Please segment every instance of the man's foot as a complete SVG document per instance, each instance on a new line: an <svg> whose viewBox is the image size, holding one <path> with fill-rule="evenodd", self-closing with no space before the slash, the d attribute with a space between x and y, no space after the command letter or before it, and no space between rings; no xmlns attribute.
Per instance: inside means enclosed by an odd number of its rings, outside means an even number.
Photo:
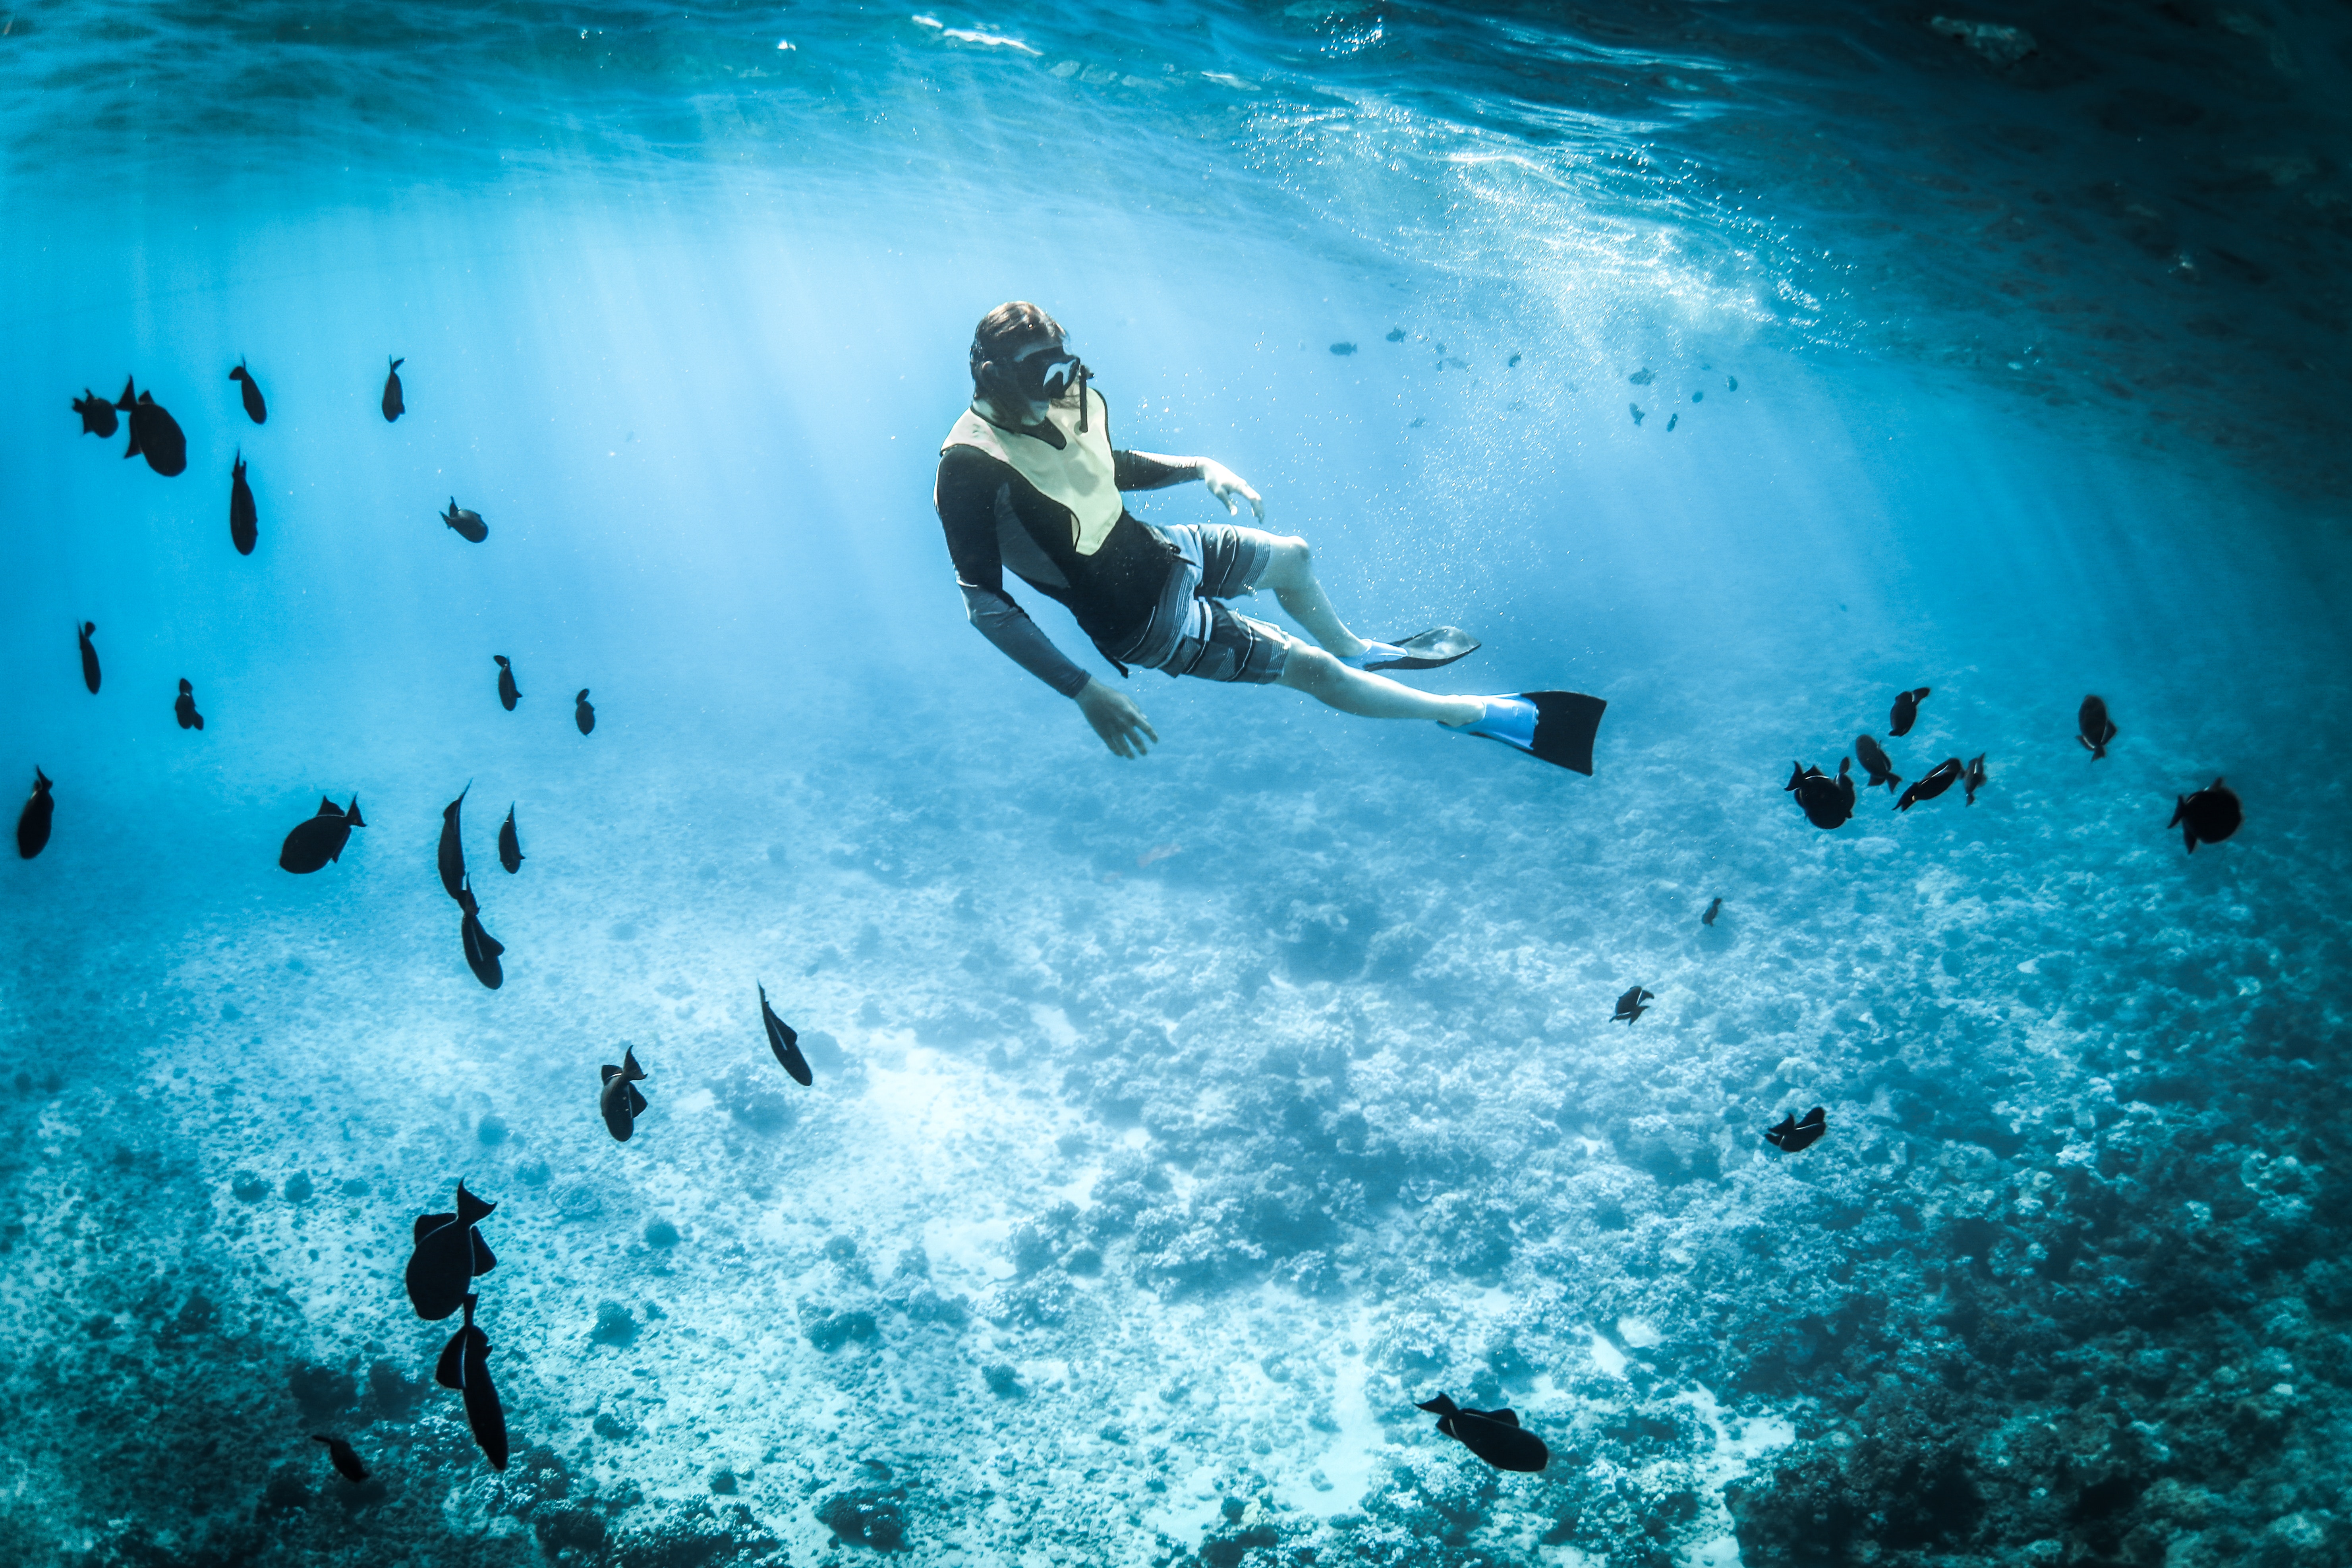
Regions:
<svg viewBox="0 0 2352 1568"><path fill-rule="evenodd" d="M1532 750L1538 713L1536 704L1524 696L1509 695L1481 698L1486 709L1479 717L1465 724L1444 726L1461 732L1497 740L1524 751Z"/></svg>
<svg viewBox="0 0 2352 1568"><path fill-rule="evenodd" d="M1369 640L1360 653L1333 656L1356 669L1378 672L1432 669L1447 665L1479 648L1481 643L1458 628L1439 626L1393 643Z"/></svg>
<svg viewBox="0 0 2352 1568"><path fill-rule="evenodd" d="M1496 740L1547 763L1588 775L1591 773L1591 747L1606 704L1603 700L1571 691L1538 691L1481 698L1484 712L1467 723L1446 726L1459 732Z"/></svg>

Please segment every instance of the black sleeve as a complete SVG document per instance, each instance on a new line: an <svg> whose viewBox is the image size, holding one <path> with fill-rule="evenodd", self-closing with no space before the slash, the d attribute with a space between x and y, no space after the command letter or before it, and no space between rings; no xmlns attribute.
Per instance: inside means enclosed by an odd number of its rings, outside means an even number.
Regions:
<svg viewBox="0 0 2352 1568"><path fill-rule="evenodd" d="M971 623L1001 651L1064 696L1074 697L1091 679L1087 671L1065 656L1004 591L1003 565L996 531L995 502L1005 479L999 463L972 448L957 447L943 454L935 481L935 500Z"/></svg>
<svg viewBox="0 0 2352 1568"><path fill-rule="evenodd" d="M1122 491L1158 489L1190 481L1198 476L1190 466L1165 462L1153 456L1125 450L1113 450L1115 484Z"/></svg>

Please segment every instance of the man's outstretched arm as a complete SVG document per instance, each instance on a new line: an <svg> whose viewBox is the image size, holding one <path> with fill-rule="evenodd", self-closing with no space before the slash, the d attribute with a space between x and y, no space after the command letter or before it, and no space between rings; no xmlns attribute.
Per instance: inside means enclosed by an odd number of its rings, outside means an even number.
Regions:
<svg viewBox="0 0 2352 1568"><path fill-rule="evenodd" d="M1226 467L1206 458L1169 456L1138 451L1117 450L1113 453L1115 482L1121 491L1154 489L1199 479L1204 482L1213 497L1226 505L1230 515L1238 515L1238 502L1247 502L1256 521L1264 521L1264 504L1259 493Z"/></svg>

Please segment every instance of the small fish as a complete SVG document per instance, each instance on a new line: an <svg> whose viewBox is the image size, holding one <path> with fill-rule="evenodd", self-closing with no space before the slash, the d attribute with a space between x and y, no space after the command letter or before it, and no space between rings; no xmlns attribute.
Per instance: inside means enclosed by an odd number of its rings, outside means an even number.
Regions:
<svg viewBox="0 0 2352 1568"><path fill-rule="evenodd" d="M83 421L83 433L105 438L113 437L119 427L114 405L93 393L86 385L84 396L73 401L72 407Z"/></svg>
<svg viewBox="0 0 2352 1568"><path fill-rule="evenodd" d="M1158 861L1171 858L1182 852L1181 845L1171 843L1152 847L1137 858L1138 868L1146 868Z"/></svg>
<svg viewBox="0 0 2352 1568"><path fill-rule="evenodd" d="M1637 386L1646 386L1654 380L1654 372L1645 367L1628 375L1627 379L1629 383Z"/></svg>
<svg viewBox="0 0 2352 1568"><path fill-rule="evenodd" d="M1424 416L1417 416L1409 424L1408 428L1421 428L1425 426L1426 420Z"/></svg>
<svg viewBox="0 0 2352 1568"><path fill-rule="evenodd" d="M394 422L405 412L402 384L397 373L399 368L404 362L404 358L392 358L390 362L390 370L383 388L381 404L383 416L387 422Z"/></svg>
<svg viewBox="0 0 2352 1568"><path fill-rule="evenodd" d="M1633 422L1639 427L1646 417L1645 412L1636 404L1629 404L1629 410Z"/></svg>
<svg viewBox="0 0 2352 1568"><path fill-rule="evenodd" d="M174 477L186 469L186 437L171 415L147 393L133 394L132 382L127 378L125 391L114 406L129 414L129 439L124 457L143 456L152 470L165 477Z"/></svg>
<svg viewBox="0 0 2352 1568"><path fill-rule="evenodd" d="M1738 383L1736 376L1727 376L1727 391L1736 392L1738 388Z"/></svg>
<svg viewBox="0 0 2352 1568"><path fill-rule="evenodd" d="M509 1440L501 1404L486 1365L492 1346L474 1321L478 1297L470 1291L463 1296L464 1323L446 1343L436 1363L436 1381L443 1386L460 1392L471 1433L493 1468L503 1471L509 1459Z"/></svg>
<svg viewBox="0 0 2352 1568"><path fill-rule="evenodd" d="M457 897L462 910L461 940L467 963L478 981L488 989L497 990L503 984L503 973L500 959L505 948L481 925L478 902L467 880L460 885Z"/></svg>
<svg viewBox="0 0 2352 1568"><path fill-rule="evenodd" d="M1965 805L1972 805L1976 793L1987 783L1986 753L1980 753L1967 763L1963 778L1966 793Z"/></svg>
<svg viewBox="0 0 2352 1568"><path fill-rule="evenodd" d="M1914 782L1898 798L1895 809L1906 813L1916 803L1935 798L1944 793L1964 775L1964 765L1959 758L1951 757L1939 763L1927 774Z"/></svg>
<svg viewBox="0 0 2352 1568"><path fill-rule="evenodd" d="M1515 1412L1507 1408L1486 1411L1458 1407L1446 1394L1441 1394L1430 1402L1417 1402L1417 1408L1438 1415L1437 1430L1463 1443L1475 1455L1496 1468L1529 1473L1543 1471L1549 1460L1549 1450L1539 1438L1519 1426Z"/></svg>
<svg viewBox="0 0 2352 1568"><path fill-rule="evenodd" d="M257 542L257 516L255 499L247 479L247 467L241 458L241 447L233 460L232 487L229 512L229 525L233 545L240 555L250 555Z"/></svg>
<svg viewBox="0 0 2352 1568"><path fill-rule="evenodd" d="M604 1063L600 1069L603 1084L599 1098L599 1109L609 1131L616 1141L626 1142L633 1133L635 1118L646 1110L647 1102L634 1085L647 1076L634 1058L633 1049L625 1049L625 1063L618 1067Z"/></svg>
<svg viewBox="0 0 2352 1568"><path fill-rule="evenodd" d="M448 509L441 517L448 527L468 542L478 543L485 542L488 533L487 524L478 513L469 510L458 508L452 496Z"/></svg>
<svg viewBox="0 0 2352 1568"><path fill-rule="evenodd" d="M1351 342L1335 342L1329 345L1329 351L1333 355L1343 357L1351 355L1358 352L1358 345Z"/></svg>
<svg viewBox="0 0 2352 1568"><path fill-rule="evenodd" d="M313 1433L311 1440L327 1447L332 1468L347 1480L353 1483L363 1482L369 1479L368 1471L349 1442L339 1436ZM257 394L248 393L249 401L257 402Z"/></svg>
<svg viewBox="0 0 2352 1568"><path fill-rule="evenodd" d="M2102 760L2106 754L2106 748L2118 732L2117 728L2111 720L2104 699L2095 694L2084 697L2078 711L2078 742L2092 753L2093 760Z"/></svg>
<svg viewBox="0 0 2352 1568"><path fill-rule="evenodd" d="M228 373L228 379L240 383L243 406L252 423L257 426L266 423L267 408L263 395L255 379L251 376L242 355L239 364Z"/></svg>
<svg viewBox="0 0 2352 1568"><path fill-rule="evenodd" d="M179 681L179 693L174 705L175 715L179 727L184 731L191 729L201 731L205 727L204 716L196 710L191 681L183 677Z"/></svg>
<svg viewBox="0 0 2352 1568"><path fill-rule="evenodd" d="M775 1057L793 1079L805 1087L813 1085L813 1073L807 1060L797 1046L797 1034L777 1016L769 1003L761 984L759 992L763 1023L768 1041Z"/></svg>
<svg viewBox="0 0 2352 1568"><path fill-rule="evenodd" d="M1679 413L1670 415L1669 423L1665 429L1670 433L1676 428L1679 419Z"/></svg>
<svg viewBox="0 0 2352 1568"><path fill-rule="evenodd" d="M1720 896L1714 898L1710 905L1702 917L1702 925L1707 927L1714 927L1724 901Z"/></svg>
<svg viewBox="0 0 2352 1568"><path fill-rule="evenodd" d="M1691 401L1695 404L1704 400L1705 394L1703 389L1693 391Z"/></svg>
<svg viewBox="0 0 2352 1568"><path fill-rule="evenodd" d="M499 666L498 694L503 707L507 711L513 711L520 696L509 659L506 656L493 655L494 662Z"/></svg>
<svg viewBox="0 0 2352 1568"><path fill-rule="evenodd" d="M445 806L443 823L437 848L437 869L446 891L455 900L462 901L467 875L461 836L460 821L462 803L470 787L470 782L458 796Z"/></svg>
<svg viewBox="0 0 2352 1568"><path fill-rule="evenodd" d="M1854 754L1865 768L1868 777L1864 787L1886 786L1891 792L1903 782L1901 776L1893 772L1890 759L1878 742L1871 736L1864 734L1856 737Z"/></svg>
<svg viewBox="0 0 2352 1568"><path fill-rule="evenodd" d="M1819 768L1792 763L1792 776L1783 788L1795 794L1801 810L1816 826L1825 830L1835 830L1851 819L1857 792L1851 775L1851 758L1842 757L1840 769L1834 778L1822 773Z"/></svg>
<svg viewBox="0 0 2352 1568"><path fill-rule="evenodd" d="M1932 688L1923 687L1898 693L1893 703L1890 714L1890 734L1899 739L1910 731L1916 721L1918 703L1929 696Z"/></svg>
<svg viewBox="0 0 2352 1568"><path fill-rule="evenodd" d="M510 809L500 828L498 839L498 852L500 864L508 874L518 873L524 858L520 848L513 805L510 802Z"/></svg>
<svg viewBox="0 0 2352 1568"><path fill-rule="evenodd" d="M1386 335L1386 341L1392 343L1404 341L1407 336L1405 330L1401 327L1397 327L1391 330Z"/></svg>
<svg viewBox="0 0 2352 1568"><path fill-rule="evenodd" d="M2176 799L2176 810L2168 826L2181 826L2187 849L2192 855L2199 843L2219 843L2230 837L2242 823L2242 807L2239 798L2218 776L2211 785Z"/></svg>
<svg viewBox="0 0 2352 1568"><path fill-rule="evenodd" d="M1515 368L1522 363L1523 355L1517 353L1514 353L1507 359L1507 368Z"/></svg>
<svg viewBox="0 0 2352 1568"><path fill-rule="evenodd" d="M1624 1021L1630 1026L1646 1010L1645 1004L1655 999L1654 994L1637 984L1630 988L1617 999L1612 1021Z"/></svg>
<svg viewBox="0 0 2352 1568"><path fill-rule="evenodd" d="M414 1250L404 1273L407 1293L420 1319L443 1321L467 1302L471 1279L494 1268L497 1260L478 1232L478 1224L499 1206L469 1193L461 1178L457 1184L456 1212L421 1214L413 1224Z"/></svg>
<svg viewBox="0 0 2352 1568"><path fill-rule="evenodd" d="M340 858L352 828L365 826L354 795L348 809L337 808L331 799L322 798L318 814L293 827L284 839L278 862L283 869L295 874L310 874Z"/></svg>
<svg viewBox="0 0 2352 1568"><path fill-rule="evenodd" d="M16 840L21 858L29 859L37 856L47 845L51 836L54 804L51 793L53 783L37 766L34 783L16 826Z"/></svg>
<svg viewBox="0 0 2352 1568"><path fill-rule="evenodd" d="M79 648L83 679L89 694L96 695L100 690L101 674L98 656L90 639L96 629L94 622L84 621L78 630Z"/></svg>
<svg viewBox="0 0 2352 1568"><path fill-rule="evenodd" d="M1801 1120L1791 1114L1764 1132L1765 1140L1787 1153L1798 1152L1817 1142L1826 1132L1825 1108L1817 1106L1807 1111Z"/></svg>
<svg viewBox="0 0 2352 1568"><path fill-rule="evenodd" d="M589 689L583 688L578 693L575 700L575 723L580 732L584 736L593 732L596 721L594 707L589 702Z"/></svg>

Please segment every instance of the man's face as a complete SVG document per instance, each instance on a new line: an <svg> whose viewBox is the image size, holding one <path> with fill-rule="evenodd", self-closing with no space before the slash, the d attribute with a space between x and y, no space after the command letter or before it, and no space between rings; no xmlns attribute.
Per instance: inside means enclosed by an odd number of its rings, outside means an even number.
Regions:
<svg viewBox="0 0 2352 1568"><path fill-rule="evenodd" d="M1066 353L1059 338L1040 338L1022 346L1013 355L1010 381L1030 403L1032 420L1043 418L1047 402L1066 395L1075 385L1080 366L1076 357Z"/></svg>

